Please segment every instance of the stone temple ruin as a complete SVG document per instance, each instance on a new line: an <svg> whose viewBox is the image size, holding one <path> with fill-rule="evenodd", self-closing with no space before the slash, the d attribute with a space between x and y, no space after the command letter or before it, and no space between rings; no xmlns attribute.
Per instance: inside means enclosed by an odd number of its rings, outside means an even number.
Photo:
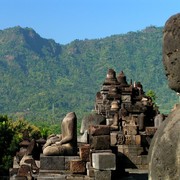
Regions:
<svg viewBox="0 0 180 180"><path fill-rule="evenodd" d="M122 154L124 158L123 163L124 168L130 168L147 169L148 167L147 158L148 148L150 144L151 140L157 129L160 125L164 118L162 114L158 114L158 110L154 106L151 97L146 96L143 90L143 86L140 82L132 84L132 80L129 85L126 80L126 77L122 71L116 78L116 73L113 69L109 69L105 80L100 91L96 96L95 110L97 114L100 114L106 118L106 123L110 128L110 145L117 148L117 152Z"/></svg>
<svg viewBox="0 0 180 180"><path fill-rule="evenodd" d="M21 148L14 159L13 167L10 171L10 179L27 180L33 179L42 180L46 179L67 180L92 180L147 179L147 173L145 178L136 178L132 172L146 173L149 165L149 179L156 180L164 179L169 180L179 180L180 174L180 150L179 146L180 142L180 106L178 105L168 116L164 122L162 122L164 118L153 105L151 98L145 95L143 88L141 83L127 83L124 73L122 71L116 78L116 73L113 69L109 69L107 75L100 91L96 94L95 107L95 112L83 118L80 132L84 134L77 138L76 132L76 128L77 123L75 114L74 112L72 117L66 116L63 120L62 124L64 131L62 135L52 136L46 141L41 139L37 140L29 140L26 131L23 140L20 144ZM179 51L180 45L179 41L180 35L180 14L176 14L166 21L163 39L163 61L168 78L170 88L180 93L180 73L179 69L180 65L179 61L180 57ZM149 153L148 157L147 161L147 153ZM44 155L42 150L44 148Z"/></svg>
<svg viewBox="0 0 180 180"><path fill-rule="evenodd" d="M127 84L126 77L122 71L116 78L116 73L113 69L109 69L107 75L100 91L96 93L95 104L95 110L91 115L83 119L82 123L86 124L81 129L83 139L78 137L76 133L77 121L75 113L72 112L67 114L61 123L62 135L52 135L47 141L31 140L27 146L22 148L19 153L21 156L18 164L15 157L14 165L10 172L11 179L23 179L23 178L40 180L45 179L56 179L63 180L67 179L90 180L101 180L120 179L134 169L148 173L147 172L148 167L147 156L148 150L152 137L163 120L162 116L158 117L157 111L154 107L151 98L145 95L142 84L140 82ZM36 146L36 157L33 153Z"/></svg>
<svg viewBox="0 0 180 180"><path fill-rule="evenodd" d="M105 80L100 91L96 96L95 111L99 114L106 117L107 125L110 125L112 130L117 130L115 129L122 130L124 135L128 135L127 126L134 125L134 130L138 135L138 131L143 131L145 130L152 131L155 129L147 129L146 126L150 127L154 126L154 118L157 112L154 110L153 105L151 98L145 95L142 84L140 82L132 84L132 80L129 85L126 80L126 76L124 75L123 71L119 73L116 79L116 73L113 69L109 69Z"/></svg>

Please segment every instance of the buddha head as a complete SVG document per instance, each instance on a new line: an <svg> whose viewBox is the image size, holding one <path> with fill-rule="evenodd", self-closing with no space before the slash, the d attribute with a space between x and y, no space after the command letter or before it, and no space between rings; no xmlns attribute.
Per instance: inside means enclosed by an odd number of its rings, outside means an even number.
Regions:
<svg viewBox="0 0 180 180"><path fill-rule="evenodd" d="M163 37L163 62L165 70L166 75L168 80L168 84L171 89L177 92L180 92L180 29L180 13L177 14L172 16L167 20L167 21L164 28Z"/></svg>

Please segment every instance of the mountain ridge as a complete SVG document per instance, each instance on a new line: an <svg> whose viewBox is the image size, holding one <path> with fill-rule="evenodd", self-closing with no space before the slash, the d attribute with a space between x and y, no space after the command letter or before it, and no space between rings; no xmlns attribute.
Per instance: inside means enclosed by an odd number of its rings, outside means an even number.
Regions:
<svg viewBox="0 0 180 180"><path fill-rule="evenodd" d="M107 72L109 68L113 68L118 73L123 70L128 80L141 81L146 91L150 89L154 90L158 97L157 103L161 106L160 108L168 111L172 105L176 100L175 93L168 89L163 67L162 62L162 27L150 26L143 30L135 32L130 32L126 34L114 35L105 38L89 40L75 40L65 45L60 44L51 39L44 39L31 28L27 28L15 27L0 31L0 81L1 85L0 92L2 96L0 103L0 113L21 116L31 120L48 119L46 120L54 119L56 120L63 117L68 111L75 111L80 117L85 113L92 110L94 105L95 94L99 89L105 78Z"/></svg>

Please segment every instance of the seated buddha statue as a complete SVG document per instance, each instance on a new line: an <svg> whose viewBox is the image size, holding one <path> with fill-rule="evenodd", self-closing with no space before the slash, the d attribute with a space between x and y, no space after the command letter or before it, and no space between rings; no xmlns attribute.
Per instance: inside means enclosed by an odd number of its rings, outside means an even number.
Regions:
<svg viewBox="0 0 180 180"><path fill-rule="evenodd" d="M73 112L71 112L67 114L63 120L61 126L61 130L62 134L58 135L51 135L47 140L44 146L43 147L43 154L48 156L55 155L76 155L77 151L77 121L76 114Z"/></svg>

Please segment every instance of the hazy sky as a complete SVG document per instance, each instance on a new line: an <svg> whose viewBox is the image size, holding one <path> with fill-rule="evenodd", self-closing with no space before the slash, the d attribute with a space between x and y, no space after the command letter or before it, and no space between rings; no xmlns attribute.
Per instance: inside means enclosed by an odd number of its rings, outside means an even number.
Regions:
<svg viewBox="0 0 180 180"><path fill-rule="evenodd" d="M172 15L180 12L180 0L0 0L0 29L2 30L6 28L17 26L33 28L39 35L45 38L50 38L61 44L65 44L77 39L88 39L101 38L112 35L125 33L131 31L141 30L150 25L163 26L168 18Z"/></svg>

